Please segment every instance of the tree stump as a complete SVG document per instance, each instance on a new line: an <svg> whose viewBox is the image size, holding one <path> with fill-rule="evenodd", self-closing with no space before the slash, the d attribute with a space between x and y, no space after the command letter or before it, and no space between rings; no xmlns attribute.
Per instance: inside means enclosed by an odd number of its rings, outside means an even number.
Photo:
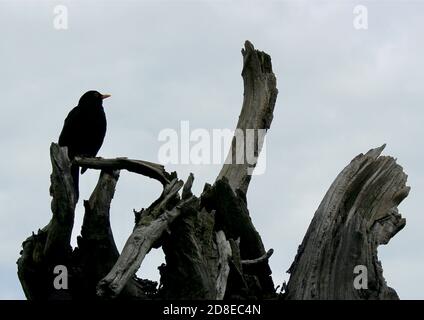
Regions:
<svg viewBox="0 0 424 320"><path fill-rule="evenodd" d="M27 299L35 300L58 299L338 299L391 299L397 297L396 293L386 285L377 256L377 245L386 243L406 224L397 211L397 206L408 194L409 188L405 186L406 176L400 166L390 157L380 156L383 146L355 158L337 177L317 211L290 269L291 277L284 295L276 293L268 261L275 250L266 250L260 235L253 225L247 205L247 194L252 175L263 147L265 135L270 128L278 92L270 55L255 49L247 40L242 53L243 63L244 100L227 159L213 185L206 184L200 196L193 195L191 190L195 177L191 174L185 182L179 179L176 173L168 173L162 165L140 160L127 159L75 158L72 163L67 156L67 150L53 143L50 148L52 167L50 192L52 197L52 218L48 225L24 241L18 264L18 275ZM148 208L135 213L135 226L122 251L118 253L110 224L110 206L121 169L152 178L162 184L163 192ZM88 201L84 201L85 213L77 248L72 248L70 243L77 200L70 171L71 165L100 170L99 181ZM135 276L149 250L160 247L164 250L166 263L160 267L160 284ZM354 268L358 265L366 266L368 273L368 289L354 289ZM63 288L54 287L57 265L66 267L68 284Z"/></svg>

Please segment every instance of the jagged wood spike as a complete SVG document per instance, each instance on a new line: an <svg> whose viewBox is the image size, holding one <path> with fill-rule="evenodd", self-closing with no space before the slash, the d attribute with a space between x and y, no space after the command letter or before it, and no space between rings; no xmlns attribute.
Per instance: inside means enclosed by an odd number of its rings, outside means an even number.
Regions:
<svg viewBox="0 0 424 320"><path fill-rule="evenodd" d="M381 244L385 244L400 230L405 226L405 221L398 212L397 206L408 195L410 188L406 186L407 175L403 171L402 167L391 157L381 155L385 145L363 154L358 155L351 162L337 177L326 194L315 214L296 256L295 260L289 270L291 275L287 286L286 299L398 299L395 291L388 287L382 273L382 268L377 256L377 247ZM368 290L360 290L354 287L355 266L365 266L368 274Z"/></svg>

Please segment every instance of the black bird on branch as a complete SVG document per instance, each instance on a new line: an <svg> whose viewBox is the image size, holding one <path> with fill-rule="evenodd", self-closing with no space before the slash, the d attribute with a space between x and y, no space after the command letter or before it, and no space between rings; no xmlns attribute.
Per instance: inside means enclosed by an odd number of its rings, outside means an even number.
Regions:
<svg viewBox="0 0 424 320"><path fill-rule="evenodd" d="M109 95L103 95L96 91L88 91L81 97L77 106L70 111L64 122L63 128L59 138L59 145L68 147L68 156L72 161L76 156L85 157L95 157L102 145L105 137L107 124L106 117L103 107L103 100L111 96ZM79 166L72 164L71 172L73 178L77 199L79 196ZM85 172L87 168L82 168L81 175Z"/></svg>

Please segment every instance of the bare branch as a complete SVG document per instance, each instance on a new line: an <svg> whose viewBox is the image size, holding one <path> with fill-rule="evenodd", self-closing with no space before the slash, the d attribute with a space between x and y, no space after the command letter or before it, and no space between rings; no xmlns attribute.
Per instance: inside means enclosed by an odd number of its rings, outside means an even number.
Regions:
<svg viewBox="0 0 424 320"><path fill-rule="evenodd" d="M271 249L267 251L267 253L260 257L256 259L248 260L241 260L241 264L244 265L250 265L257 264L263 262L267 260L271 257L275 250Z"/></svg>
<svg viewBox="0 0 424 320"><path fill-rule="evenodd" d="M74 159L74 163L84 168L113 171L114 170L125 170L146 176L159 181L164 185L168 184L170 182L168 178L170 174L166 172L162 165L150 162L139 160L135 160L124 158L105 159L101 158L85 158L77 157Z"/></svg>

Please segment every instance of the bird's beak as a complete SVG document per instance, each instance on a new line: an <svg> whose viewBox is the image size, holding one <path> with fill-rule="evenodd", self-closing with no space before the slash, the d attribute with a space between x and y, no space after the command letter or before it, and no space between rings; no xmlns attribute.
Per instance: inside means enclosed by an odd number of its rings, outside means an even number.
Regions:
<svg viewBox="0 0 424 320"><path fill-rule="evenodd" d="M102 98L103 100L112 96L109 94L105 94L101 96L103 97Z"/></svg>

